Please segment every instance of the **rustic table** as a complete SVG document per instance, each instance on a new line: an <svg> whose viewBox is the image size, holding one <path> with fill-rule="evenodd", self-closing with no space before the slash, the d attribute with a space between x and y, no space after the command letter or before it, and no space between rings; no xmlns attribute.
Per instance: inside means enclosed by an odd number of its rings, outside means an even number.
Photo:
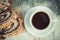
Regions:
<svg viewBox="0 0 60 40"><path fill-rule="evenodd" d="M55 0L13 0L13 5L12 3L13 7L19 7L22 11L22 18L24 19L26 12L31 8L37 6L45 6L49 8L53 11L54 11L58 18L59 16L59 9L57 4ZM18 36L14 36L9 38L6 38L6 40L60 40L60 22L57 22L58 24L53 32L48 36L43 38L37 37L31 35L27 32L23 32L22 34Z"/></svg>

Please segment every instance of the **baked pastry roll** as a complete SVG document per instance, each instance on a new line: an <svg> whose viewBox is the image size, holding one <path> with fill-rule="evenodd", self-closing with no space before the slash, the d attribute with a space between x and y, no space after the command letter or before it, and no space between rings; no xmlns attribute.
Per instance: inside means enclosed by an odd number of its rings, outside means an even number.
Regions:
<svg viewBox="0 0 60 40"><path fill-rule="evenodd" d="M19 13L22 13L15 10L16 9L13 10L9 4L9 6L5 6L8 4L1 3L0 6L0 10L1 8L0 13L0 37L1 39L5 39L6 37L15 36L21 33L22 32L26 31L25 30L23 26L23 21L21 17L20 18ZM17 8L17 10L18 10L18 9Z"/></svg>

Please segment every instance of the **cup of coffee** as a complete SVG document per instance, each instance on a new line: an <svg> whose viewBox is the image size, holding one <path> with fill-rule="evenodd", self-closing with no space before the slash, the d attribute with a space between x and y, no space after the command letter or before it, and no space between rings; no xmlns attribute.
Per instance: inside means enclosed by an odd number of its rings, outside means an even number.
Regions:
<svg viewBox="0 0 60 40"><path fill-rule="evenodd" d="M57 18L54 12L50 9L46 7L42 6L38 6L31 8L26 14L24 20L24 24L27 31L32 35L39 37L44 37L48 35L53 32L53 31L55 28L57 24L56 21L57 23Z"/></svg>

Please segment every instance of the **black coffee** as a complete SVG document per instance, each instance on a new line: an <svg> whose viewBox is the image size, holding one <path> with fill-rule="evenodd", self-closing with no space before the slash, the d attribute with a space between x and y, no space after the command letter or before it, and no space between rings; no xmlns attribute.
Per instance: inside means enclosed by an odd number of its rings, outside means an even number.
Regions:
<svg viewBox="0 0 60 40"><path fill-rule="evenodd" d="M32 21L32 23L35 28L40 29L41 29L41 30L46 28L49 24L50 20L48 15L44 12L38 12L33 16Z"/></svg>

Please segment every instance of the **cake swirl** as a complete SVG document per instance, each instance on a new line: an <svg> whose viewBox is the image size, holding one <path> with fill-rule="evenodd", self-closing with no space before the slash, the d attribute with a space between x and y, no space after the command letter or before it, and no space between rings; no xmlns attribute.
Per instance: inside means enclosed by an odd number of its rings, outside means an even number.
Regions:
<svg viewBox="0 0 60 40"><path fill-rule="evenodd" d="M0 23L4 23L2 22L6 21L10 16L11 18L12 12L9 8L1 12L0 13Z"/></svg>

